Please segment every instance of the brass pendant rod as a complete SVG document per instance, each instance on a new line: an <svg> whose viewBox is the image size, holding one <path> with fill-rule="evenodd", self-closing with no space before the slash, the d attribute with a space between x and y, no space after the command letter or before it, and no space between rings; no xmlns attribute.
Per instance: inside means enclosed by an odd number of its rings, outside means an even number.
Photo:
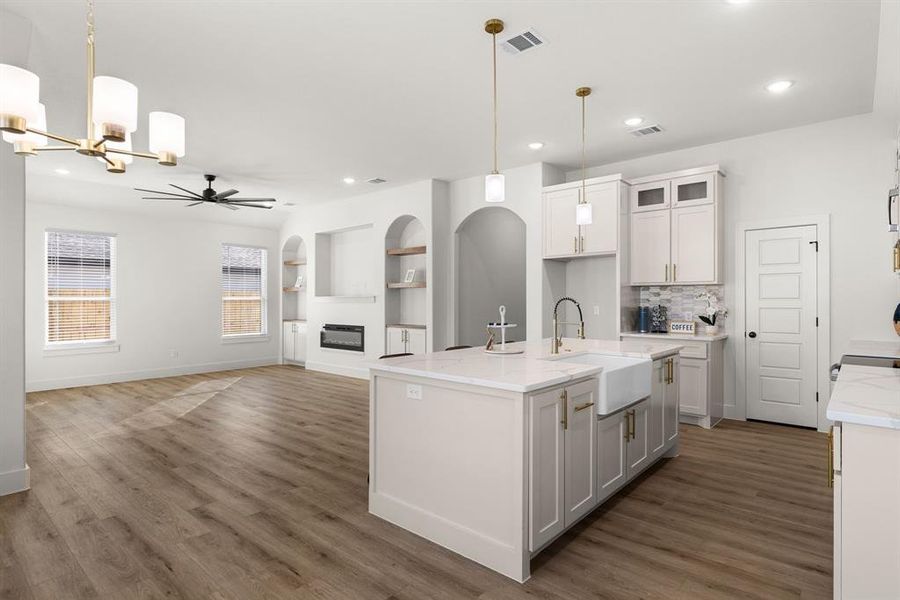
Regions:
<svg viewBox="0 0 900 600"><path fill-rule="evenodd" d="M88 13L87 22L87 86L86 127L86 139L90 140L94 138L92 112L95 65L94 30L93 0L87 0Z"/></svg>
<svg viewBox="0 0 900 600"><path fill-rule="evenodd" d="M66 143L75 146L79 146L79 142L77 140L63 136L58 135L36 129L28 127L26 129L27 133L28 132L47 137L56 141Z"/></svg>
<svg viewBox="0 0 900 600"><path fill-rule="evenodd" d="M586 96L581 96L582 104L582 190L581 201L582 203L586 202L585 188L586 184L586 127L585 123L586 119Z"/></svg>
<svg viewBox="0 0 900 600"><path fill-rule="evenodd" d="M160 157L156 154L139 152L129 151L123 149L119 149L107 148L105 152L110 153L128 155L136 157L153 159L157 159Z"/></svg>
<svg viewBox="0 0 900 600"><path fill-rule="evenodd" d="M55 151L61 151L63 150L72 152L73 148L66 146L45 146L43 147L35 147L32 149L36 152Z"/></svg>
<svg viewBox="0 0 900 600"><path fill-rule="evenodd" d="M499 173L498 166L498 135L497 112L497 68L496 33L492 33L493 74L493 174Z"/></svg>

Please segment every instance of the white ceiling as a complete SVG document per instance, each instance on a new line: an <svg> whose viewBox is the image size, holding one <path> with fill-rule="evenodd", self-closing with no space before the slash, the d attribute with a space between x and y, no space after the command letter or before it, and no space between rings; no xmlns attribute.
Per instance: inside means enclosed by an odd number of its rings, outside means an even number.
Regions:
<svg viewBox="0 0 900 600"><path fill-rule="evenodd" d="M96 0L97 71L131 80L140 90L141 127L134 138L136 150L146 148L146 112L157 109L177 112L187 118L187 156L172 170L138 159L125 176L107 175L100 164L79 156L47 155L28 161L33 193L62 202L67 188L52 171L62 165L73 172L68 177L122 186L108 200L141 203L131 186L158 187L168 182L200 189L203 171L222 175L221 188L234 187L252 196L275 194L280 202L318 202L374 190L361 180L380 175L394 185L430 178L453 179L486 173L490 168L490 37L482 31L486 18L502 17L510 35L535 27L549 43L517 56L499 52L500 168L541 161L572 167L580 162L580 111L574 88L588 84L596 91L588 100L588 164L598 164L865 112L872 108L880 2L864 0L817 2L690 0L619 2L365 2ZM77 0L3 0L3 8L33 22L29 68L40 75L50 130L80 137L84 110L84 3ZM633 138L621 121L634 114L665 127L666 132L646 138ZM780 77L796 80L798 85L780 97L766 93L764 84ZM258 222L280 218L277 213L249 218L245 208L239 216ZM206 206L193 209L211 216L231 211ZM527 143L538 139L547 145L539 152L528 150ZM361 182L347 187L340 179L352 174Z"/></svg>

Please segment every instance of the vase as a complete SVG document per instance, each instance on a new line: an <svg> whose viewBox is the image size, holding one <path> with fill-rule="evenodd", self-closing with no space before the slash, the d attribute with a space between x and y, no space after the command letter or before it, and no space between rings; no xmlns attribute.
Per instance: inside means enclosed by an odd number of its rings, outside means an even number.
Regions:
<svg viewBox="0 0 900 600"><path fill-rule="evenodd" d="M705 334L708 335L715 335L719 333L719 326L717 325L705 325Z"/></svg>

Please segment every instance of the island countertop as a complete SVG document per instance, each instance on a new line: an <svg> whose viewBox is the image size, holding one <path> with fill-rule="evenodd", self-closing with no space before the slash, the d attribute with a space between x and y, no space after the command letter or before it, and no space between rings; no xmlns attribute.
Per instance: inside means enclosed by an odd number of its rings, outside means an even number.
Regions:
<svg viewBox="0 0 900 600"><path fill-rule="evenodd" d="M562 362L555 359L587 353L593 353L655 360L678 353L682 347L675 343L667 343L646 339L631 339L623 341L565 338L559 355L550 354L551 340L547 339L537 342L520 342L506 345L510 348L520 348L525 351L520 354L498 355L485 353L483 347L385 359L369 365L370 370L421 377L524 393L598 374L603 368L589 363L581 364L570 359Z"/></svg>
<svg viewBox="0 0 900 600"><path fill-rule="evenodd" d="M833 421L900 430L900 369L895 368L853 365L845 365L841 368L838 380L827 407L826 416Z"/></svg>

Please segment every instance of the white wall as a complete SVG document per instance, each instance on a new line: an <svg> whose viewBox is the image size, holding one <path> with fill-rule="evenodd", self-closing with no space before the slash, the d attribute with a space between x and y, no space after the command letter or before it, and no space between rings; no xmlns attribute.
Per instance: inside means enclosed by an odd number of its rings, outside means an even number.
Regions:
<svg viewBox="0 0 900 600"><path fill-rule="evenodd" d="M24 299L25 229L25 173L24 160L15 155L5 143L0 149L0 258L0 358L0 496L29 488L29 472L25 460L25 362L24 355L25 333L24 321L25 307Z"/></svg>
<svg viewBox="0 0 900 600"><path fill-rule="evenodd" d="M889 269L893 240L886 232L885 201L893 179L894 121L881 113L867 114L590 168L587 176L621 173L627 178L717 163L725 170L725 302L732 311L735 305L735 224L792 216L831 214L831 359L837 361L851 339L893 339L890 316L900 296L900 278ZM726 346L726 404L735 410L734 345L741 342L743 332L735 330L734 318L725 321L730 338ZM580 177L580 171L567 173L571 181Z"/></svg>
<svg viewBox="0 0 900 600"><path fill-rule="evenodd" d="M486 341L486 322L499 321L498 306L505 305L507 322L517 324L517 329L507 331L509 340L524 340L527 334L526 306L528 298L526 292L526 261L525 256L526 228L524 223L515 213L498 206L484 206L466 219L457 232L457 262L458 268L457 289L458 344L481 345Z"/></svg>
<svg viewBox="0 0 900 600"><path fill-rule="evenodd" d="M26 377L28 390L48 389L277 363L279 357L280 329L278 308L280 264L278 232L273 230L189 221L151 218L144 214L88 209L29 201L27 211L26 248ZM44 276L45 268L44 231L49 228L117 234L117 335L120 348L118 352L58 355L45 352ZM264 247L268 250L268 340L248 342L222 343L220 268L222 242Z"/></svg>

